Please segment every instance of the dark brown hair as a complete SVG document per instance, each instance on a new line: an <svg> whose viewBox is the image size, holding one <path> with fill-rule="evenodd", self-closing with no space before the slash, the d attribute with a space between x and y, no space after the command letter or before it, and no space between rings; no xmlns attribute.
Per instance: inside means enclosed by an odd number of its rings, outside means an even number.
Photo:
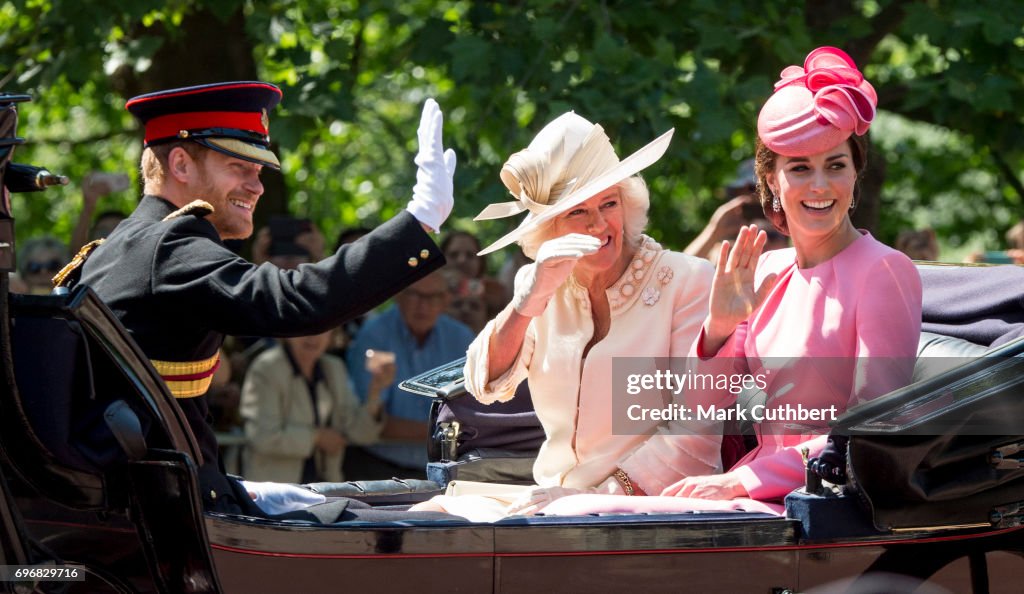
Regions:
<svg viewBox="0 0 1024 594"><path fill-rule="evenodd" d="M779 155L770 149L757 137L755 141L755 173L757 180L758 194L765 217L781 232L788 236L789 233L784 211L776 211L771 207L774 196L766 180L767 174L774 170ZM859 201L860 178L867 164L867 154L868 146L866 137L853 134L847 139L851 150L851 156L857 177L853 193L855 204Z"/></svg>

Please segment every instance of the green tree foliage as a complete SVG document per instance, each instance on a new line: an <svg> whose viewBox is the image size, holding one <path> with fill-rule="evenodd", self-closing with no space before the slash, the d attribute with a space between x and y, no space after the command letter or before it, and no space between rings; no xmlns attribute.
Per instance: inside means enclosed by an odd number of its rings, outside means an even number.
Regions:
<svg viewBox="0 0 1024 594"><path fill-rule="evenodd" d="M493 240L514 222L473 223L470 218L489 202L506 199L497 172L507 155L524 146L544 123L569 108L603 125L624 155L671 127L676 131L667 157L644 173L652 189L652 234L670 246L682 246L704 225L740 160L751 156L756 113L784 65L797 64L816 45L833 45L847 49L877 87L883 112L871 134L876 157L857 218L887 241L906 226L933 225L949 245L984 240L996 248L1001 232L1024 214L1024 118L1015 106L1024 105L1024 9L1018 0L880 0L796 2L781 0L604 1L564 0L401 2L342 0L93 0L9 0L0 9L0 90L32 93L36 100L22 109L22 133L33 141L16 155L19 160L43 163L79 181L90 169L135 170L140 134L122 107L127 96L170 86L255 77L281 85L286 96L270 127L283 160L283 176L269 175L261 216L284 211L318 220L330 238L344 227L379 223L404 206L414 179L415 131L423 98L437 96L446 116L445 140L459 152L455 218L451 224ZM64 189L15 199L20 237L48 231L67 237L81 203L77 183ZM102 206L132 207L136 192L128 191Z"/></svg>

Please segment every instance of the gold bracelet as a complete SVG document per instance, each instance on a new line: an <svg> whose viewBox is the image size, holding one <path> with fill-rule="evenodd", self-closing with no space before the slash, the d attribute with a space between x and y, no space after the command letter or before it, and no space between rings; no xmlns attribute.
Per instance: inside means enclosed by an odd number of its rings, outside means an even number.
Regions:
<svg viewBox="0 0 1024 594"><path fill-rule="evenodd" d="M634 488L628 475L621 469L617 469L613 472L612 476L619 482L627 496L634 496Z"/></svg>

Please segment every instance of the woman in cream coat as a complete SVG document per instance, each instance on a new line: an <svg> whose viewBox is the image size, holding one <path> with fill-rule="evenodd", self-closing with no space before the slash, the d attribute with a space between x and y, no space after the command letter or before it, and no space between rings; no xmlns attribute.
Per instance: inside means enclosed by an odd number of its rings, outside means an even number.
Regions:
<svg viewBox="0 0 1024 594"><path fill-rule="evenodd" d="M507 507L489 506L482 498L440 497L418 509L441 509L475 519L495 519L505 514L534 513L554 498L581 492L640 494L646 489L659 490L665 486L634 483L620 467L658 428L655 422L621 428L616 417L624 408L623 394L613 386L613 359L620 357L685 357L707 311L712 269L708 262L662 248L657 242L643 234L649 206L648 190L636 173L656 161L667 149L671 131L620 162L602 128L570 111L547 125L526 149L509 157L500 176L516 201L488 206L476 219L498 218L528 211L525 221L516 229L482 252L487 253L516 241L534 262L518 270L512 302L483 329L468 351L465 373L467 390L483 403L509 400L522 379L528 379L533 403L547 435L533 467L537 486ZM681 474L708 474L720 470L720 435L710 433L674 436L673 452Z"/></svg>
<svg viewBox="0 0 1024 594"><path fill-rule="evenodd" d="M325 354L331 332L311 336L282 339L282 343L261 354L254 361L247 372L243 388L241 409L248 441L245 469L246 478L251 481L308 482L336 482L342 480L341 465L346 443L366 444L376 442L381 430L379 388L371 393L366 404L361 404L351 390L345 364L340 358ZM311 389L315 391L315 409Z"/></svg>

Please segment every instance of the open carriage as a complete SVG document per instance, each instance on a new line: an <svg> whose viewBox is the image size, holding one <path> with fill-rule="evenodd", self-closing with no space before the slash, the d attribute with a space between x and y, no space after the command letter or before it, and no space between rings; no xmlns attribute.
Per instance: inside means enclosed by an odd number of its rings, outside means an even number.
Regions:
<svg viewBox="0 0 1024 594"><path fill-rule="evenodd" d="M8 591L79 592L282 592L345 589L398 592L673 591L769 592L824 591L911 591L922 582L957 592L1017 591L1024 562L1024 528L1020 527L1024 485L1019 452L1024 446L1024 340L1015 340L993 350L935 336L923 338L920 381L848 412L837 423L850 437L848 461L854 484L847 494L794 492L787 500L787 516L742 512L511 518L491 524L418 519L412 514L400 521L317 524L202 512L196 473L197 446L178 407L147 359L96 295L83 285L67 295L27 296L9 294L7 274L13 267L13 222L6 199L0 222L0 547L5 565L73 569L72 581L21 579L1 582ZM327 494L354 497L374 506L396 509L439 493L448 477L479 478L479 468L521 469L529 455L478 451L453 461L459 432L448 422L436 433L431 481L391 481L311 486ZM442 400L460 397L459 363L420 377L419 388ZM13 140L18 96L0 96L0 130ZM959 357L935 370L934 348ZM8 142L0 171L10 173Z"/></svg>

